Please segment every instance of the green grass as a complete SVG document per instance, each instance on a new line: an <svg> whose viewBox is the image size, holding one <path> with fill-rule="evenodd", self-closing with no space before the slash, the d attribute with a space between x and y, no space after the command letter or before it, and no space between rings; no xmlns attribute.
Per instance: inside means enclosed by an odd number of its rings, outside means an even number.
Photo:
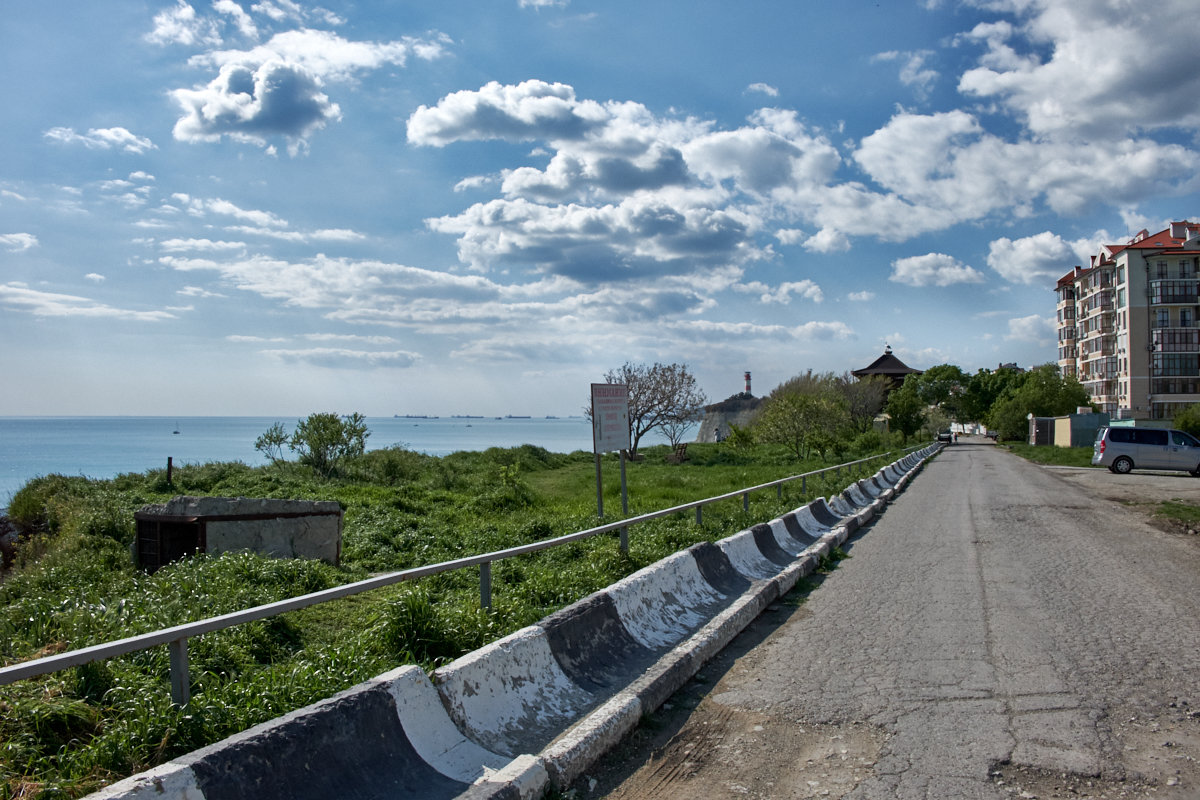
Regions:
<svg viewBox="0 0 1200 800"><path fill-rule="evenodd" d="M1176 520L1192 528L1200 527L1200 507L1180 500L1172 500L1159 503L1154 512L1154 516Z"/></svg>
<svg viewBox="0 0 1200 800"><path fill-rule="evenodd" d="M1093 451L1092 446L1067 448L1050 445L1046 446L1035 446L1024 443L1007 443L1002 445L1015 454L1035 463L1046 465L1086 467L1092 467L1091 462Z"/></svg>
<svg viewBox="0 0 1200 800"><path fill-rule="evenodd" d="M533 542L596 526L595 466L591 453L557 454L529 445L435 458L399 449L373 451L345 466L335 480L318 479L295 463L255 468L236 463L186 465L175 470L172 487L161 469L102 481L52 475L32 481L12 498L11 517L26 533L14 570L0 584L0 663L8 664L188 622L393 571ZM168 654L164 646L0 688L0 797L76 798L111 782L312 702L406 662L430 669L528 624L696 541L713 541L845 487L856 475L809 480L806 496L796 481L778 499L774 489L754 493L746 512L739 497L705 508L700 526L692 510L631 527L629 553L620 552L616 533L493 564L493 608L481 610L477 568L440 574L188 640L192 701L184 710L170 705ZM270 559L247 553L193 557L147 575L134 568L130 554L135 509L179 494L334 499L344 508L343 563L337 567L312 561ZM627 465L630 516L676 505L826 466L795 463L780 451L763 448L746 451L720 445L689 445L687 463L668 464L669 447L646 448L644 460ZM620 480L615 456L603 459L605 521L620 519Z"/></svg>

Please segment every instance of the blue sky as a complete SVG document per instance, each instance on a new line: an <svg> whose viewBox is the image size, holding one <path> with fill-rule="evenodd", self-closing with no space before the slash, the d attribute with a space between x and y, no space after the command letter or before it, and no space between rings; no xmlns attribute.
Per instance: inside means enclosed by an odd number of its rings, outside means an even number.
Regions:
<svg viewBox="0 0 1200 800"><path fill-rule="evenodd" d="M1100 246L1177 219L1196 219L1200 144L1200 20L1191 1L1034 0L661 3L528 0L297 3L292 0L169 2L7 0L0 28L0 101L6 110L0 145L0 414L304 415L310 412L579 414L590 384L624 362L686 362L714 401L738 392L747 369L759 395L805 369L841 372L867 365L889 344L910 367L952 362L972 371L1012 360L1028 367L1055 359L1053 282Z"/></svg>

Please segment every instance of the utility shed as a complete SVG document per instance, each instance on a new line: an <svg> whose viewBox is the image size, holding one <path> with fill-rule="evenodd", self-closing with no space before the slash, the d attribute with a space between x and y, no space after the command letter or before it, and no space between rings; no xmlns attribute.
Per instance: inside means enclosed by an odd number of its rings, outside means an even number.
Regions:
<svg viewBox="0 0 1200 800"><path fill-rule="evenodd" d="M166 564L197 552L213 554L245 550L273 557L318 559L337 564L340 558L342 512L338 502L270 499L176 496L166 503L146 505L134 513L137 531L135 542L136 556L140 567L152 572Z"/></svg>

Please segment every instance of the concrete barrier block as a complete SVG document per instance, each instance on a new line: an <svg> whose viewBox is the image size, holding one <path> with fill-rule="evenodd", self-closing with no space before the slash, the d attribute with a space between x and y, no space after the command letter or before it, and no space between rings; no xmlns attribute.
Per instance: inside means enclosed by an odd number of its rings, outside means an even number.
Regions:
<svg viewBox="0 0 1200 800"><path fill-rule="evenodd" d="M777 565L777 571L792 562L794 557L780 547L769 525L761 523L753 526L750 530L761 553L770 561Z"/></svg>
<svg viewBox="0 0 1200 800"><path fill-rule="evenodd" d="M643 712L643 705L635 694L623 691L607 701L593 712L573 726L541 752L540 757L547 771L550 783L555 787L564 788L580 776L589 765L614 746L638 724Z"/></svg>
<svg viewBox="0 0 1200 800"><path fill-rule="evenodd" d="M790 536L797 541L805 543L806 546L815 542L818 536L805 529L798 518L796 510L786 514L781 518Z"/></svg>
<svg viewBox="0 0 1200 800"><path fill-rule="evenodd" d="M801 554L812 542L812 538L806 535L802 541L793 537L783 519L777 518L766 523L770 529L779 547L794 558Z"/></svg>
<svg viewBox="0 0 1200 800"><path fill-rule="evenodd" d="M602 590L548 616L537 623L545 632L552 653L562 671L573 683L599 698L609 696L654 660L656 652L632 635L624 622L608 590ZM653 589L652 580L648 588Z"/></svg>
<svg viewBox="0 0 1200 800"><path fill-rule="evenodd" d="M832 528L840 523L840 517L830 509L823 498L818 497L807 505L808 508L817 522L827 528Z"/></svg>
<svg viewBox="0 0 1200 800"><path fill-rule="evenodd" d="M499 770L489 773L469 790L454 800L538 800L543 797L550 782L549 774L543 761L534 755L525 754L517 757Z"/></svg>
<svg viewBox="0 0 1200 800"><path fill-rule="evenodd" d="M812 510L812 503L798 509L793 512L796 520L801 527L814 541L828 531L832 526L825 523L817 519Z"/></svg>
<svg viewBox="0 0 1200 800"><path fill-rule="evenodd" d="M617 614L632 638L650 650L659 650L673 646L704 624L728 600L703 577L695 557L689 551L682 551L666 558L617 582L603 592L612 600Z"/></svg>
<svg viewBox="0 0 1200 800"><path fill-rule="evenodd" d="M465 655L434 672L434 683L453 721L470 738L488 750L511 757L540 751L560 731L597 702L597 698L571 681L555 659L545 632L540 626L530 626Z"/></svg>
<svg viewBox="0 0 1200 800"><path fill-rule="evenodd" d="M778 573L780 566L766 559L756 543L752 530L743 530L716 543L739 573L752 581L767 579Z"/></svg>
<svg viewBox="0 0 1200 800"><path fill-rule="evenodd" d="M689 548L686 552L691 553L703 578L719 593L728 597L734 597L749 589L750 581L736 570L723 550L711 542L701 542Z"/></svg>
<svg viewBox="0 0 1200 800"><path fill-rule="evenodd" d="M206 800L191 769L177 761L172 761L157 766L137 775L124 779L87 796L87 800Z"/></svg>
<svg viewBox="0 0 1200 800"><path fill-rule="evenodd" d="M388 684L402 726L418 755L427 763L442 774L465 783L472 783L484 777L491 771L503 769L510 763L510 759L485 749L466 738L450 719L436 690L422 669L414 665L407 665L379 677Z"/></svg>
<svg viewBox="0 0 1200 800"><path fill-rule="evenodd" d="M417 753L402 726L387 680L374 679L339 693L330 698L255 727L185 757L206 800L239 800L248 796L268 800L325 800L332 796L369 794L399 798L453 798L471 786L443 775L426 763Z"/></svg>

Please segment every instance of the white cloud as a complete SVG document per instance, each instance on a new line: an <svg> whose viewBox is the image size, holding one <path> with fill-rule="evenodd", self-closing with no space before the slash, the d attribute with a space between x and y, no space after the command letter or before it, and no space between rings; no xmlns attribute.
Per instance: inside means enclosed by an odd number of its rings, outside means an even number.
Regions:
<svg viewBox="0 0 1200 800"><path fill-rule="evenodd" d="M999 102L1038 135L1121 137L1129 131L1184 126L1193 129L1200 125L1200 105L1180 102L1180 98L1200 96L1200 53L1195 46L1194 3L1190 0L1163 0L1152 7L1100 0L1044 0L1036 3L1009 3L996 9L1014 16L1014 22L980 26L960 40L978 42L986 47L979 66L962 74L958 87L963 94Z"/></svg>
<svg viewBox="0 0 1200 800"><path fill-rule="evenodd" d="M934 54L927 50L906 52L891 51L878 54L872 58L872 62L900 62L901 66L899 76L902 83L913 88L919 98L927 98L933 84L939 76L937 71L926 67L926 62Z"/></svg>
<svg viewBox="0 0 1200 800"><path fill-rule="evenodd" d="M805 249L819 253L831 253L848 251L851 246L849 238L841 231L826 227L804 241Z"/></svg>
<svg viewBox="0 0 1200 800"><path fill-rule="evenodd" d="M208 290L201 287L193 286L187 286L182 289L177 291L176 293L183 296L203 298L224 298L228 296L226 295Z"/></svg>
<svg viewBox="0 0 1200 800"><path fill-rule="evenodd" d="M888 280L916 287L937 286L945 286L962 283L978 283L984 280L983 275L971 267L960 262L951 256L939 253L930 253L925 255L898 259L892 263L892 273Z"/></svg>
<svg viewBox="0 0 1200 800"><path fill-rule="evenodd" d="M234 343L246 343L250 344L265 343L283 343L288 341L287 337L263 337L255 335L245 335L234 334L225 336L225 340Z"/></svg>
<svg viewBox="0 0 1200 800"><path fill-rule="evenodd" d="M1004 337L1006 340L1019 341L1041 344L1048 344L1054 341L1056 337L1056 323L1053 317L1043 317L1035 315L1008 320L1008 334Z"/></svg>
<svg viewBox="0 0 1200 800"><path fill-rule="evenodd" d="M217 24L213 21L200 17L192 6L183 0L179 0L174 7L161 12L154 17L154 29L145 35L145 40L153 44L207 45L220 45L221 39Z"/></svg>
<svg viewBox="0 0 1200 800"><path fill-rule="evenodd" d="M875 293L867 290L850 293L846 296L851 302L869 302L875 298Z"/></svg>
<svg viewBox="0 0 1200 800"><path fill-rule="evenodd" d="M188 142L211 142L226 137L267 147L270 137L281 136L289 141L289 151L294 155L302 150L309 135L342 117L340 107L324 92L328 82L351 81L361 72L387 66L404 66L410 56L430 60L443 54L449 39L437 33L425 39L408 38L389 42L351 42L329 31L306 29L279 33L268 42L248 50L213 51L191 58L192 66L218 67L218 75L205 85L171 92L183 112L174 128L175 139Z"/></svg>
<svg viewBox="0 0 1200 800"><path fill-rule="evenodd" d="M39 317L67 318L71 317L90 318L109 318L145 322L155 322L175 318L174 314L164 311L139 311L115 308L84 297L33 290L23 283L12 282L0 285L0 306Z"/></svg>
<svg viewBox="0 0 1200 800"><path fill-rule="evenodd" d="M407 132L408 142L419 145L443 146L456 141L494 139L505 139L517 141L536 139L578 139L607 121L609 115L601 105L593 101L576 101L573 88L565 84L529 80L516 85L503 85L494 81L475 91L465 90L452 93L441 99L434 107L420 106L409 118Z"/></svg>
<svg viewBox="0 0 1200 800"><path fill-rule="evenodd" d="M277 358L287 363L303 363L322 367L340 369L384 368L404 368L412 366L420 360L419 354L403 350L389 351L366 351L336 348L312 348L308 349L279 349L263 350L264 354Z"/></svg>
<svg viewBox="0 0 1200 800"><path fill-rule="evenodd" d="M771 97L776 97L780 94L777 88L766 83L758 82L750 84L747 88L747 92L756 92L765 94Z"/></svg>
<svg viewBox="0 0 1200 800"><path fill-rule="evenodd" d="M832 340L841 340L852 338L854 334L852 329L843 322L811 322L798 326L792 330L792 334L796 339L825 341Z"/></svg>
<svg viewBox="0 0 1200 800"><path fill-rule="evenodd" d="M206 239L176 239L162 240L159 244L160 249L165 252L214 251L228 251L245 249L246 245L242 242L226 241L217 241Z"/></svg>
<svg viewBox="0 0 1200 800"><path fill-rule="evenodd" d="M66 144L83 144L86 148L107 150L118 148L130 153L141 154L149 150L157 148L149 138L139 137L122 127L91 129L85 134L76 133L72 128L56 127L48 130L44 133L45 138Z"/></svg>
<svg viewBox="0 0 1200 800"><path fill-rule="evenodd" d="M6 248L11 252L23 252L39 245L39 241L36 235L26 233L13 233L9 234L0 234L0 245Z"/></svg>
<svg viewBox="0 0 1200 800"><path fill-rule="evenodd" d="M249 14L237 3L232 0L218 0L212 4L213 9L219 13L227 15L231 18L239 31L245 37L256 40L259 36L258 28Z"/></svg>
<svg viewBox="0 0 1200 800"><path fill-rule="evenodd" d="M106 276L96 273L87 273L84 278L95 283L101 283L106 280Z"/></svg>
<svg viewBox="0 0 1200 800"><path fill-rule="evenodd" d="M1042 283L1048 286L1082 262L1073 246L1055 234L1048 231L1013 241L1003 236L989 244L988 266L1010 282L1028 284Z"/></svg>
<svg viewBox="0 0 1200 800"><path fill-rule="evenodd" d="M817 303L823 302L824 296L822 291L818 284L808 279L796 282L784 282L774 289L758 281L742 284L736 284L732 287L735 291L743 293L759 294L761 302L768 303L789 304L793 295L805 298Z"/></svg>
<svg viewBox="0 0 1200 800"><path fill-rule="evenodd" d="M569 0L519 0L518 4L520 8L536 8L565 7L569 4Z"/></svg>
<svg viewBox="0 0 1200 800"><path fill-rule="evenodd" d="M376 344L392 344L396 341L393 337L387 336L370 336L350 334L335 334L325 333L323 334L313 333L311 334L305 334L303 338L312 341L337 342Z"/></svg>

